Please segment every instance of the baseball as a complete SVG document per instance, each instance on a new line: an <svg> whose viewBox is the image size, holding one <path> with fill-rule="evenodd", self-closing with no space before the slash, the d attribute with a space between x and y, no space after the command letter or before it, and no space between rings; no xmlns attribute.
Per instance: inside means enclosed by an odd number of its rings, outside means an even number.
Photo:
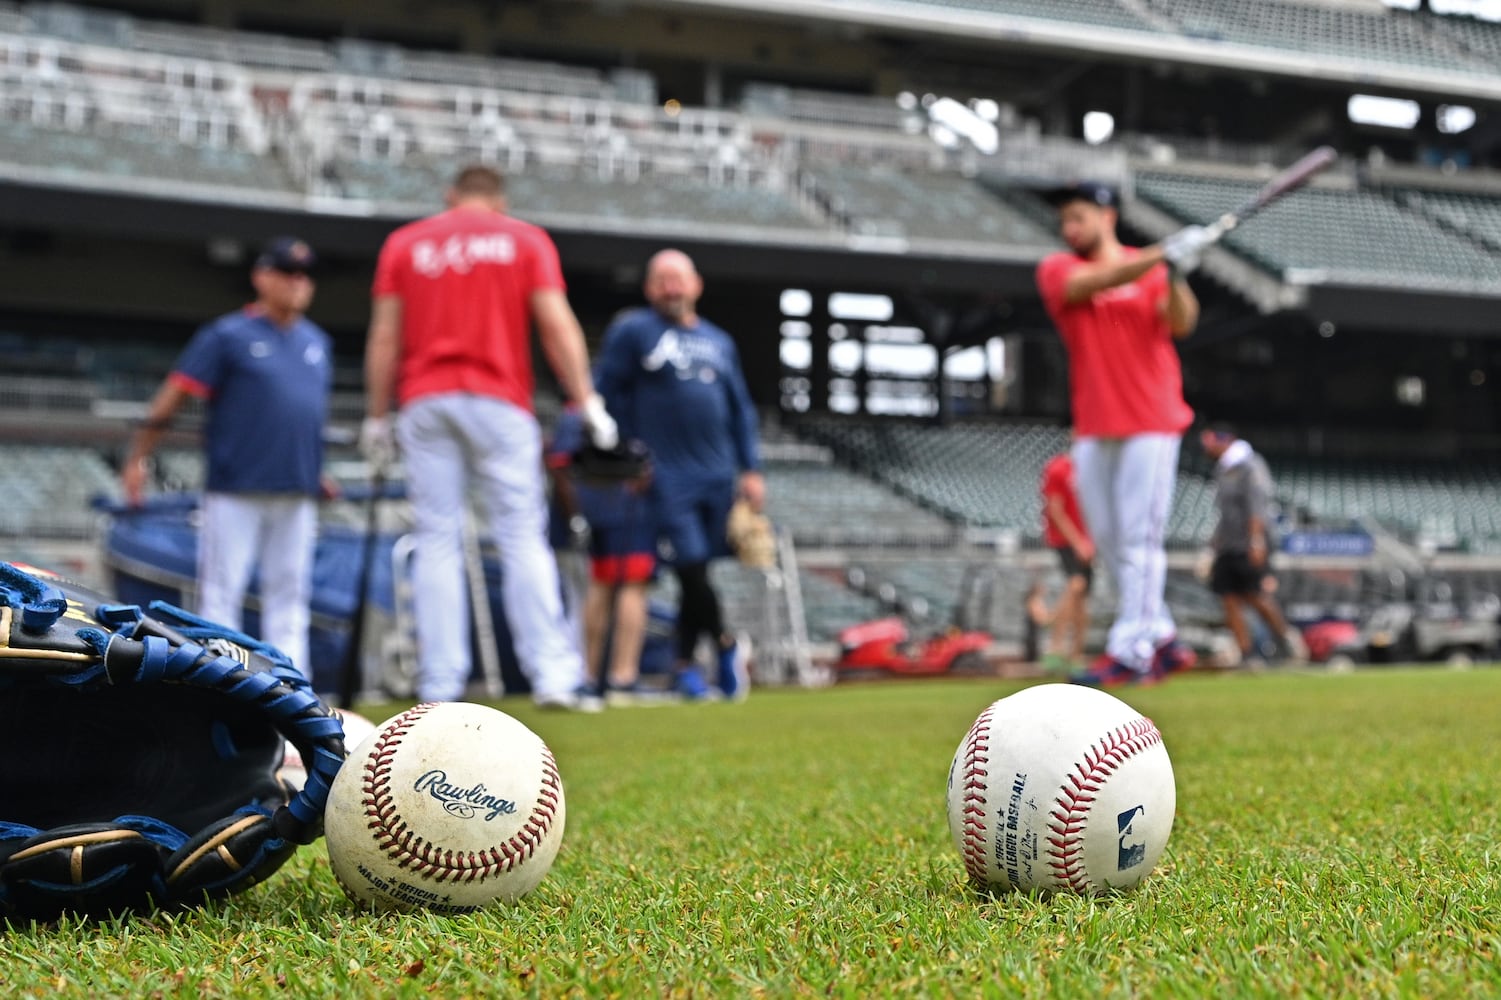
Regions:
<svg viewBox="0 0 1501 1000"><path fill-rule="evenodd" d="M285 741L283 762L276 774L294 793L302 789L307 779L306 767L299 749L290 741ZM376 728L372 721L358 713L348 710L333 710L340 719L344 730L344 743L347 750L357 746Z"/></svg>
<svg viewBox="0 0 1501 1000"><path fill-rule="evenodd" d="M352 751L333 782L325 817L325 839L334 875L352 899L374 909L410 911L422 908L448 913L468 912L495 902L512 902L537 886L549 870L561 844L566 817L562 783L551 751L532 730L505 713L476 704L422 703L384 723Z"/></svg>
<svg viewBox="0 0 1501 1000"><path fill-rule="evenodd" d="M1172 765L1155 724L1118 699L1097 689L1065 684L1042 684L998 700L983 711L960 744L949 771L947 798L949 826L972 883L979 889L1097 894L1132 888L1153 870L1167 843L1174 817L1176 794Z"/></svg>

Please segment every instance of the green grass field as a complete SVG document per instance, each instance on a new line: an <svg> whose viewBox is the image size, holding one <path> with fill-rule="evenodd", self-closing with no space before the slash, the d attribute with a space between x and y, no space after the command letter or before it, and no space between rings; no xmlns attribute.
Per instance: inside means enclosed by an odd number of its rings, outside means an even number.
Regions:
<svg viewBox="0 0 1501 1000"><path fill-rule="evenodd" d="M1178 815L1162 865L1136 892L1113 898L978 896L969 888L945 821L945 781L952 754L979 710L1017 684L945 681L876 684L819 691L758 691L748 703L614 711L600 716L539 715L525 700L502 703L550 743L563 773L569 810L564 847L545 882L515 907L457 918L358 913L335 884L320 840L263 885L207 910L112 923L10 929L1 940L0 992L7 996L807 996L1494 996L1501 992L1501 877L1498 760L1501 755L1501 671L1375 670L1346 675L1191 676L1122 696L1157 722L1177 770ZM364 708L377 721L405 706Z"/></svg>

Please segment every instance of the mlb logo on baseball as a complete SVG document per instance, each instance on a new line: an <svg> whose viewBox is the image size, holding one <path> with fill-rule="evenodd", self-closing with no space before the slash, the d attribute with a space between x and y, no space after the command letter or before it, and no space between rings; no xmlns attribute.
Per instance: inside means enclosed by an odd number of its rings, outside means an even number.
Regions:
<svg viewBox="0 0 1501 1000"><path fill-rule="evenodd" d="M1132 888L1153 869L1166 846L1176 807L1175 783L1170 761L1156 725L1120 700L1095 688L1045 683L993 702L977 719L958 748L950 768L947 793L949 826L972 883L981 890L1064 891L1092 894Z"/></svg>
<svg viewBox="0 0 1501 1000"><path fill-rule="evenodd" d="M352 751L333 783L325 823L328 851L335 877L353 899L374 908L408 911L421 908L450 913L467 912L494 902L512 902L537 886L549 870L561 844L565 820L563 788L554 758L542 740L523 724L501 711L469 703L423 703L387 722Z"/></svg>
<svg viewBox="0 0 1501 1000"><path fill-rule="evenodd" d="M1137 805L1119 814L1117 818L1119 834L1119 845L1117 865L1117 871L1125 871L1140 865L1145 861L1147 847L1146 842L1140 839L1132 823L1143 811L1142 805Z"/></svg>

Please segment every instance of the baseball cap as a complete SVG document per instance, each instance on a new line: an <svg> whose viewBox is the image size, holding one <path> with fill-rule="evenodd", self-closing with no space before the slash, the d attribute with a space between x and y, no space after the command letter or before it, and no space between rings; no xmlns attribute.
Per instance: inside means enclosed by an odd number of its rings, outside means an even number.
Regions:
<svg viewBox="0 0 1501 1000"><path fill-rule="evenodd" d="M272 239L263 247L255 262L256 268L268 268L286 272L309 272L316 266L317 258L310 246L304 241L296 237L285 236Z"/></svg>
<svg viewBox="0 0 1501 1000"><path fill-rule="evenodd" d="M1104 207L1119 207L1119 196L1115 188L1104 183L1092 181L1073 181L1045 192L1045 197L1048 202L1056 207L1061 206L1075 200L1083 200Z"/></svg>

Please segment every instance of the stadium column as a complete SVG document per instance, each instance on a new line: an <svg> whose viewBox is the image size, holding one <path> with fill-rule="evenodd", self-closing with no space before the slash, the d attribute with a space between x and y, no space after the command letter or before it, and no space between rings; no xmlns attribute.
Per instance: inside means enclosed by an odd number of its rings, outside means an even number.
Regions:
<svg viewBox="0 0 1501 1000"><path fill-rule="evenodd" d="M830 328L832 320L829 311L827 290L810 289L813 306L808 317L810 329L810 346L811 354L809 376L811 409L815 412L828 412L830 400L830 375L829 350L831 345Z"/></svg>

